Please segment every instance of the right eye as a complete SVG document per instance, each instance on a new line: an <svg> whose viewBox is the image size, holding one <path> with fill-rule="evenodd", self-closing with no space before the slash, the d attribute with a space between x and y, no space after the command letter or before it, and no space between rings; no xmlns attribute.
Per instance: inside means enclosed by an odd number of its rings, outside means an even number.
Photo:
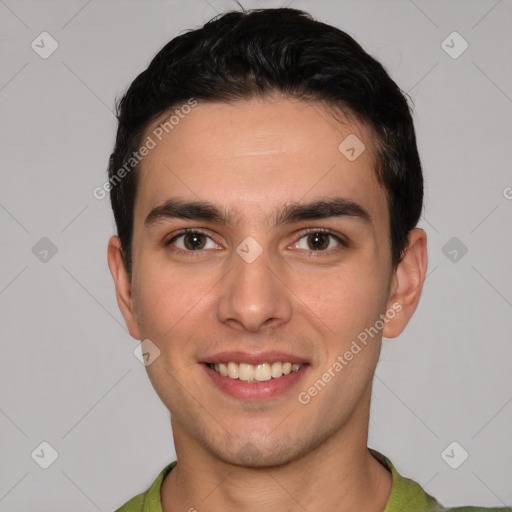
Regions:
<svg viewBox="0 0 512 512"><path fill-rule="evenodd" d="M199 230L193 229L185 229L180 232L170 239L166 244L166 246L173 246L172 250L176 252L183 252L187 253L205 250L220 247L207 234ZM212 246L206 248L207 238L211 241ZM175 242L181 239L179 244Z"/></svg>

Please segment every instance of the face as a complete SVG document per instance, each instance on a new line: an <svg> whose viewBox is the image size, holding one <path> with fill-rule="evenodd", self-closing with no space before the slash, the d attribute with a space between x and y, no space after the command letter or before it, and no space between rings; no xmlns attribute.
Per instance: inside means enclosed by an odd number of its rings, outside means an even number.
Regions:
<svg viewBox="0 0 512 512"><path fill-rule="evenodd" d="M353 122L340 123L320 104L276 97L230 104L198 104L158 142L142 161L134 215L132 288L119 258L118 240L112 239L108 258L116 283L118 301L132 336L155 344L161 353L145 368L156 391L171 413L176 448L187 446L234 465L271 466L300 458L328 439L339 437L350 441L366 439L372 378L379 354L382 334L394 336L405 327L407 316L399 307L399 272L393 272L390 256L389 217L385 192L376 179L371 137L363 127ZM341 143L348 137L367 148L355 159L352 151ZM170 114L166 114L146 129L147 137Z"/></svg>

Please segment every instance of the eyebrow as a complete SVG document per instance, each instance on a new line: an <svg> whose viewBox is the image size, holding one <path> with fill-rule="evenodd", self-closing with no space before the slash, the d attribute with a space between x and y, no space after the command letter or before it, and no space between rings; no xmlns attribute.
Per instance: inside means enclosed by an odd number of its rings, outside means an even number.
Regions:
<svg viewBox="0 0 512 512"><path fill-rule="evenodd" d="M315 220L337 217L350 217L362 220L366 223L372 223L372 219L367 210L357 203L342 197L336 197L304 203L291 203L283 205L274 214L272 219L274 226L295 223L300 221ZM225 225L231 225L235 223L238 217L226 210L222 209L207 201L188 201L177 199L169 199L164 203L152 209L145 219L144 224L146 229L161 221L173 219L184 219L210 221Z"/></svg>

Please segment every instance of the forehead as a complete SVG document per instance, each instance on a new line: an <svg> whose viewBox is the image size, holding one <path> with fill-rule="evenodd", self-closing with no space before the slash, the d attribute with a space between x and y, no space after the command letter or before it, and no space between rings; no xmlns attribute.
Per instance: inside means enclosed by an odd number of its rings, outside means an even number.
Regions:
<svg viewBox="0 0 512 512"><path fill-rule="evenodd" d="M263 99L246 100L234 103L198 103L193 109L174 107L147 127L142 143L152 139L154 146L140 163L135 216L136 221L142 219L155 207L174 197L188 197L194 200L206 200L232 212L239 224L267 220L282 203L309 201L319 197L340 196L361 204L379 218L388 216L384 191L377 181L375 171L374 145L369 131L361 124L338 115L334 117L331 110L318 103L280 97Z"/></svg>

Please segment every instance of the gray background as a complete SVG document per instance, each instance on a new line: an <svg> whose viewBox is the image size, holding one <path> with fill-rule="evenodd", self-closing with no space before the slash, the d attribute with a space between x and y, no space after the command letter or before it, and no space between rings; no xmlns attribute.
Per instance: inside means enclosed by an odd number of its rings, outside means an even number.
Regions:
<svg viewBox="0 0 512 512"><path fill-rule="evenodd" d="M112 112L114 101L170 38L237 4L222 0L164 1L44 1L0 0L1 59L0 74L0 224L1 232L0 301L2 341L0 363L0 511L111 511L149 486L159 471L175 457L168 414L152 389L142 364L132 355L137 342L128 335L118 308L106 258L106 245L114 227L108 199L96 200L91 191L104 183L107 160L113 145L116 123ZM511 2L506 0L456 1L287 1L293 7L309 10L315 17L344 29L383 62L396 82L415 99L417 135L426 178L426 209L421 224L429 236L429 272L419 310L400 339L385 340L374 383L369 445L388 455L402 474L415 480L446 505L512 506L512 374L512 199L511 147L512 115ZM30 46L46 30L60 45L51 56L43 60ZM441 454L455 440L470 454L458 469L451 469ZM449 56L441 42L456 30L470 46L457 59ZM59 454L48 470L37 465L51 452L36 448L46 440ZM242 0L244 7L278 7L287 2ZM453 51L461 49L461 39L447 39ZM457 462L462 452L457 446L450 457ZM48 245L47 237L58 251L47 253Z"/></svg>

